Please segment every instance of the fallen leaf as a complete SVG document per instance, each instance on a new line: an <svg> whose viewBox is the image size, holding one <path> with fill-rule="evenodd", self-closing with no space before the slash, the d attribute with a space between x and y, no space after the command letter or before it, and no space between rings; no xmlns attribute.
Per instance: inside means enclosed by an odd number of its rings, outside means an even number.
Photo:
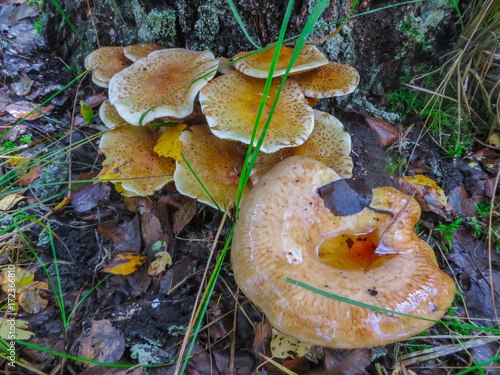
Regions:
<svg viewBox="0 0 500 375"><path fill-rule="evenodd" d="M172 266L172 259L170 255L167 251L161 251L156 254L156 258L150 265L148 269L148 274L151 276L157 276L159 275L166 270L167 267Z"/></svg>
<svg viewBox="0 0 500 375"><path fill-rule="evenodd" d="M294 355L290 353L295 353L302 357L306 355L311 349L311 345L309 345L289 336L282 333L273 328L272 331L271 350L273 357L281 359L285 359L289 357L294 358Z"/></svg>
<svg viewBox="0 0 500 375"><path fill-rule="evenodd" d="M84 358L95 361L107 363L114 363L121 358L125 350L124 334L114 328L109 320L94 320L90 330L81 341L78 350L78 356ZM86 367L94 367L94 364L85 364Z"/></svg>
<svg viewBox="0 0 500 375"><path fill-rule="evenodd" d="M259 353L260 355L270 363L275 366L286 374L289 375L297 375L296 373L286 368L286 367L270 358L266 356L261 353Z"/></svg>
<svg viewBox="0 0 500 375"><path fill-rule="evenodd" d="M136 271L140 265L141 265L146 261L147 257L130 252L121 252L116 255L107 266L102 269L103 272L116 274L123 275L128 275Z"/></svg>
<svg viewBox="0 0 500 375"><path fill-rule="evenodd" d="M109 180L116 179L120 176L119 165L117 164L113 164L113 167L101 170L100 174L99 172L98 180Z"/></svg>
<svg viewBox="0 0 500 375"><path fill-rule="evenodd" d="M11 290L15 288L15 294L17 295L22 292L25 287L33 282L34 276L31 271L20 267L14 269L8 268L2 270L2 290L7 293L12 293Z"/></svg>
<svg viewBox="0 0 500 375"><path fill-rule="evenodd" d="M399 184L399 189L406 194L413 195L420 205L423 211L431 211L443 217L446 217L447 198L443 190L439 187L435 181L422 175L417 175L413 177L408 176L397 180Z"/></svg>
<svg viewBox="0 0 500 375"><path fill-rule="evenodd" d="M325 356L325 365L326 369L325 374L329 375L344 374L359 375L366 374L365 368L370 365L371 361L370 357L372 352L368 349L338 350L326 349Z"/></svg>
<svg viewBox="0 0 500 375"><path fill-rule="evenodd" d="M175 126L167 128L163 134L162 134L153 150L158 154L165 157L170 157L180 162L181 160L181 147L182 143L179 139L180 135L187 125L183 124L180 124Z"/></svg>
<svg viewBox="0 0 500 375"><path fill-rule="evenodd" d="M30 158L21 156L18 154L14 154L16 155L12 155L12 157L8 159L7 163L5 165L6 167L11 168L15 167L17 165L26 160L30 160L28 159Z"/></svg>
<svg viewBox="0 0 500 375"><path fill-rule="evenodd" d="M369 116L365 116L365 123L367 127L373 130L377 133L378 137L378 143L383 147L388 146L400 139L400 134L398 130L391 124L386 121Z"/></svg>
<svg viewBox="0 0 500 375"><path fill-rule="evenodd" d="M15 338L18 340L27 340L34 336L34 333L28 330L27 331L28 326L28 322L15 318L14 322L15 330ZM2 319L0 325L1 323L0 330L0 337L5 340L9 341L12 340L11 321L7 316L6 319Z"/></svg>
<svg viewBox="0 0 500 375"><path fill-rule="evenodd" d="M6 111L14 117L18 119L25 118L29 120L36 119L50 112L54 107L54 106L50 104L44 107L39 108L35 111L38 106L26 101L23 101L11 104L6 107Z"/></svg>
<svg viewBox="0 0 500 375"><path fill-rule="evenodd" d="M401 364L396 367L391 374L392 375L418 375L413 371L408 369L403 365Z"/></svg>
<svg viewBox="0 0 500 375"><path fill-rule="evenodd" d="M492 133L489 139L488 138L488 143L496 147L500 147L500 136L496 133Z"/></svg>
<svg viewBox="0 0 500 375"><path fill-rule="evenodd" d="M90 97L85 100L86 104L87 104L92 108L96 107L104 102L108 98L104 95L95 95Z"/></svg>
<svg viewBox="0 0 500 375"><path fill-rule="evenodd" d="M176 234L180 233L185 226L193 219L196 214L197 208L197 200L189 198L180 208L180 209L175 212L173 216L173 226L172 231Z"/></svg>
<svg viewBox="0 0 500 375"><path fill-rule="evenodd" d="M72 201L72 198L70 197L65 197L58 205L54 207L54 211L56 211L62 208Z"/></svg>
<svg viewBox="0 0 500 375"><path fill-rule="evenodd" d="M118 225L111 223L100 223L97 230L113 241L115 250L119 252L123 252L125 251L137 253L141 247L141 237L139 221L139 217L136 215L133 219L124 222Z"/></svg>
<svg viewBox="0 0 500 375"><path fill-rule="evenodd" d="M253 346L254 351L263 352L266 346L266 342L269 342L272 336L272 327L268 319L266 317L263 321L258 324L255 335Z"/></svg>
<svg viewBox="0 0 500 375"><path fill-rule="evenodd" d="M12 193L3 197L0 201L0 211L6 211L10 209L17 204L20 200L24 199L24 197L16 193Z"/></svg>
<svg viewBox="0 0 500 375"><path fill-rule="evenodd" d="M109 198L111 192L111 188L109 182L100 182L94 183L88 182L74 189L71 194L72 198L72 205L77 212L84 212L90 210L95 207L101 202L106 202ZM95 178L97 174L96 172L92 173L84 173L77 177L74 182L79 181L91 180Z"/></svg>
<svg viewBox="0 0 500 375"><path fill-rule="evenodd" d="M323 200L327 208L336 216L345 216L354 214L361 211L371 203L373 195L372 189L369 186L358 180L350 179L338 180L318 188L318 193Z"/></svg>
<svg viewBox="0 0 500 375"><path fill-rule="evenodd" d="M80 113L83 117L85 121L85 125L88 125L92 119L94 112L93 114L93 109L85 102L81 100L80 101Z"/></svg>
<svg viewBox="0 0 500 375"><path fill-rule="evenodd" d="M20 81L13 83L12 86L18 96L23 96L29 93L31 89L32 85L34 81L28 76L24 70L23 70L20 75L21 77Z"/></svg>
<svg viewBox="0 0 500 375"><path fill-rule="evenodd" d="M34 282L24 289L24 291L18 296L20 306L27 312L32 314L36 314L47 307L48 301L39 294L40 290L48 290L48 284L44 282Z"/></svg>

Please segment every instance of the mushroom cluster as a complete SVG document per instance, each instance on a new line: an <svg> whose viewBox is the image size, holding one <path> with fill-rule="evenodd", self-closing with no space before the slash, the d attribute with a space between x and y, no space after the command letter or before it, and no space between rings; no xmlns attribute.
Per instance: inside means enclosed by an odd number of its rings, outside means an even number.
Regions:
<svg viewBox="0 0 500 375"><path fill-rule="evenodd" d="M120 175L115 184L124 195L151 195L173 179L179 192L212 206L224 209L236 198L242 165L250 143L275 47L236 55L231 69L221 69L224 73L214 78L224 58L216 59L210 51L197 52L178 48L166 49L156 44L144 43L125 47L104 47L91 53L85 60L86 69L92 69L92 79L97 85L109 88L109 100L103 103L99 111L102 122L111 129L103 135L100 149L106 156L103 173L111 168ZM338 120L329 114L313 109L308 98L324 98L347 94L353 91L359 82L357 71L350 66L329 62L316 46L305 45L291 70L291 77L284 84L248 185L243 192L243 198L264 173L280 161L293 155L304 155L320 160L336 170L344 179L351 176L352 166L350 137ZM181 135L183 160L174 160L156 153L153 148L166 127L148 127L152 123L184 123L190 125ZM257 131L257 140L278 92L281 78L274 78L265 104L263 115ZM283 76L291 60L293 48L282 46L273 77Z"/></svg>

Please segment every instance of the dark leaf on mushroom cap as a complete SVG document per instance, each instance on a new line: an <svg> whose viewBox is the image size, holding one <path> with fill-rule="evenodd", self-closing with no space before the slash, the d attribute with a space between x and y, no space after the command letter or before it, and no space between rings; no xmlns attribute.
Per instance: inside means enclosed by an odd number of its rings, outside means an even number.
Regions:
<svg viewBox="0 0 500 375"><path fill-rule="evenodd" d="M257 78L267 78L276 47L273 47L268 49L244 58L235 62L234 67L246 75ZM319 51L317 47L309 45L305 45L301 51L290 72L302 72L319 67L328 63L327 58ZM283 46L282 45L273 77L283 76L291 60L294 48ZM241 52L232 59L237 59L249 54L248 52Z"/></svg>
<svg viewBox="0 0 500 375"><path fill-rule="evenodd" d="M133 125L139 125L141 117L145 114L141 124L145 124L159 117L170 117L182 118L191 114L193 110L193 104L198 91L216 74L214 69L218 66L218 62L210 51L195 52L179 48L165 49L152 52L148 56L137 61L128 68L117 74L111 80L109 86L109 99L123 119Z"/></svg>
<svg viewBox="0 0 500 375"><path fill-rule="evenodd" d="M92 69L92 81L98 86L107 88L111 78L117 73L130 66L132 63L125 55L122 47L103 47L94 51L87 56L85 60L85 69Z"/></svg>
<svg viewBox="0 0 500 375"><path fill-rule="evenodd" d="M369 206L372 200L373 193L369 186L358 180L349 179L345 180L337 180L318 188L318 193L323 200L326 207L336 216L343 216L352 215L361 211L365 208Z"/></svg>

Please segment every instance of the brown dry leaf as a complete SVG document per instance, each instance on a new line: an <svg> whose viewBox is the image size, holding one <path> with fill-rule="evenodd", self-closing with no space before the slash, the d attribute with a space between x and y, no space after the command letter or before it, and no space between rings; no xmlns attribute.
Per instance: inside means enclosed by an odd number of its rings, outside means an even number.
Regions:
<svg viewBox="0 0 500 375"><path fill-rule="evenodd" d="M6 111L14 117L18 119L23 118L29 114L31 114L25 119L31 120L36 119L50 112L54 107L54 106L50 104L46 106L39 109L32 113L30 112L34 111L37 106L30 102L21 101L16 103L10 104L6 107Z"/></svg>
<svg viewBox="0 0 500 375"><path fill-rule="evenodd" d="M32 314L36 314L47 307L48 301L39 294L40 290L48 290L48 284L44 282L34 282L29 284L19 296L19 303L22 308L27 312Z"/></svg>
<svg viewBox="0 0 500 375"><path fill-rule="evenodd" d="M281 359L285 359L289 357L294 358L294 355L290 353L295 353L302 357L306 355L311 349L311 345L303 343L296 339L290 336L284 334L280 332L273 328L272 331L271 350L273 357Z"/></svg>
<svg viewBox="0 0 500 375"><path fill-rule="evenodd" d="M150 265L148 269L148 274L151 276L158 276L163 272L167 269L165 268L172 266L172 259L170 255L167 251L161 251L156 254L156 258Z"/></svg>
<svg viewBox="0 0 500 375"><path fill-rule="evenodd" d="M81 341L78 351L78 357L84 358L95 361L109 363L114 363L120 359L125 350L125 342L123 334L114 328L109 320L102 320L98 321L93 321L91 329ZM92 367L97 366L92 364L88 364L87 367Z"/></svg>
<svg viewBox="0 0 500 375"><path fill-rule="evenodd" d="M371 361L370 357L372 352L368 349L338 350L327 349L325 353L325 365L326 369L325 373L329 375L344 374L359 375L366 374L365 368L370 365Z"/></svg>
<svg viewBox="0 0 500 375"><path fill-rule="evenodd" d="M72 205L76 212L85 212L97 206L101 201L104 202L108 200L111 192L111 188L109 182L102 182L94 183L88 182L76 188L72 191ZM92 173L84 173L77 177L75 181L93 180L97 175L97 171Z"/></svg>
<svg viewBox="0 0 500 375"><path fill-rule="evenodd" d="M102 269L103 272L116 274L123 275L127 275L131 274L137 270L139 266L143 264L146 261L147 257L138 254L133 252L121 252L116 255L109 264Z"/></svg>
<svg viewBox="0 0 500 375"><path fill-rule="evenodd" d="M417 175L414 177L406 177L398 179L399 189L406 194L411 195L415 194L414 196L420 205L423 211L431 211L443 217L446 217L445 209L447 208L447 198L443 190L439 187L435 181L422 175Z"/></svg>
<svg viewBox="0 0 500 375"><path fill-rule="evenodd" d="M375 131L378 136L378 140L379 144L383 147L388 146L395 142L399 139L400 135L399 131L391 124L386 121L369 116L365 116L365 123L367 127Z"/></svg>
<svg viewBox="0 0 500 375"><path fill-rule="evenodd" d="M97 230L114 242L114 249L118 252L128 251L137 253L140 249L141 245L141 237L139 221L139 217L136 215L132 220L124 222L121 224L117 225L113 223L100 223Z"/></svg>
<svg viewBox="0 0 500 375"><path fill-rule="evenodd" d="M130 212L138 213L138 214L142 215L147 212L150 212L153 208L153 204L151 200L145 197L125 197L124 200L125 205Z"/></svg>
<svg viewBox="0 0 500 375"><path fill-rule="evenodd" d="M166 129L164 133L162 134L154 148L154 151L161 156L169 157L181 162L181 146L182 144L179 138L180 135L187 125L185 124L180 124Z"/></svg>
<svg viewBox="0 0 500 375"><path fill-rule="evenodd" d="M189 198L189 200L182 205L179 210L174 213L173 220L173 231L176 235L181 232L184 227L193 219L196 214L197 208L197 200Z"/></svg>
<svg viewBox="0 0 500 375"><path fill-rule="evenodd" d="M271 339L272 331L272 327L267 318L266 318L261 322L259 323L256 330L255 337L253 345L253 349L257 351L262 352L265 350L266 344Z"/></svg>
<svg viewBox="0 0 500 375"><path fill-rule="evenodd" d="M12 193L3 197L0 201L0 211L6 211L10 209L17 204L20 200L24 199L25 198L21 195L16 194L18 193Z"/></svg>

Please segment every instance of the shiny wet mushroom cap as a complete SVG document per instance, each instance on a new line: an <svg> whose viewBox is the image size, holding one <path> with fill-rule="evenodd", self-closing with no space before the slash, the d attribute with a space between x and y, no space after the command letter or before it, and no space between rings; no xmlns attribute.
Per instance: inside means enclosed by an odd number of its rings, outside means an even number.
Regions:
<svg viewBox="0 0 500 375"><path fill-rule="evenodd" d="M97 86L107 88L112 77L117 73L130 66L133 62L124 55L123 47L103 47L92 52L86 57L84 65L87 70L92 70L92 80Z"/></svg>
<svg viewBox="0 0 500 375"><path fill-rule="evenodd" d="M197 125L182 133L180 137L182 144L182 152L189 165L183 161L177 164L174 179L177 189L180 193L194 198L215 208L218 208L196 178L198 177L217 204L223 210L227 209L230 203L236 201L237 192L240 178L238 168L244 159L247 147L238 142L220 139L211 133L208 125ZM244 189L243 198L249 193L250 185ZM195 176L188 166L194 170Z"/></svg>
<svg viewBox="0 0 500 375"><path fill-rule="evenodd" d="M250 55L250 52L241 52L234 57L233 60L244 57L234 63L235 68L246 75L257 78L267 78L276 47L273 47L266 50ZM319 67L328 63L327 58L319 51L317 47L309 45L305 45L302 49L293 66L290 71L290 73L302 72ZM294 48L283 46L282 45L273 77L278 77L284 75L291 60Z"/></svg>
<svg viewBox="0 0 500 375"><path fill-rule="evenodd" d="M247 297L262 310L275 328L306 343L334 348L368 348L389 344L415 335L433 326L433 322L400 315L381 312L334 299L306 289L285 280L285 276L319 290L377 307L437 321L446 313L454 298L455 288L453 280L439 269L433 249L416 235L414 227L420 216L420 207L414 199L391 187L373 189L372 208L391 211L393 215L365 208L360 212L346 216L334 216L318 193L318 188L339 178L335 172L318 161L302 156L294 156L283 161L262 177L243 202L232 242L231 261L236 282Z"/></svg>
<svg viewBox="0 0 500 375"><path fill-rule="evenodd" d="M328 64L314 70L294 76L294 80L299 84L304 91L304 95L309 98L326 98L345 95L354 91L359 82L359 75L356 69L348 65L340 64L333 62L329 62Z"/></svg>
<svg viewBox="0 0 500 375"><path fill-rule="evenodd" d="M141 116L145 115L141 124L146 124L159 117L169 117L184 118L192 113L194 100L198 92L215 74L215 68L219 65L210 51L197 52L178 48L161 50L152 52L146 57L139 60L128 68L117 74L111 79L109 87L109 101L114 105L121 117L133 125L139 125Z"/></svg>
<svg viewBox="0 0 500 375"><path fill-rule="evenodd" d="M249 77L237 71L231 71L226 74L214 79L200 91L200 101L202 110L213 133L220 138L236 140L249 144L264 90L265 80ZM287 80L284 85L262 146L261 151L271 153L283 148L301 145L307 140L314 127L314 114L298 85L292 80ZM272 82L255 141L256 143L269 114L281 81L277 79Z"/></svg>
<svg viewBox="0 0 500 375"><path fill-rule="evenodd" d="M117 190L123 190L123 195L128 196L149 196L169 182L173 180L173 176L175 169L175 162L171 159L158 155L153 149L159 138L159 133L158 128L129 126L121 126L103 134L100 144L100 152L104 153L106 157L103 163L103 173L107 170L115 170L119 173L118 180L114 182L117 186Z"/></svg>
<svg viewBox="0 0 500 375"><path fill-rule="evenodd" d="M142 43L124 47L124 53L127 58L134 62L142 58L146 57L152 52L157 50L166 49L162 46L154 43Z"/></svg>

